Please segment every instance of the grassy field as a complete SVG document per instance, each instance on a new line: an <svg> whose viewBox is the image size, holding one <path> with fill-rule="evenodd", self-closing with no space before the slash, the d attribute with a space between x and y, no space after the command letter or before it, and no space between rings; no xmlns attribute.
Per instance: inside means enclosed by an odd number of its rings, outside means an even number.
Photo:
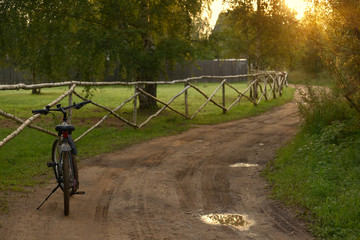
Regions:
<svg viewBox="0 0 360 240"><path fill-rule="evenodd" d="M262 101L257 107L247 101L238 104L226 114L223 114L221 109L210 103L204 108L194 120L188 120L168 110L152 121L142 129L135 129L115 120L111 117L103 124L77 143L79 154L78 160L98 154L126 147L132 144L148 140L156 137L179 133L192 127L196 124L213 124L238 119L255 115L290 101L293 97L294 89L286 88L282 97L268 101ZM23 190L24 186L33 186L49 179L51 172L46 166L46 162L50 160L53 137L32 129L26 129L21 134L0 149L0 190L4 192L8 190ZM33 95L28 91L0 91L0 105L2 110L26 119L31 115L31 110L42 108L63 93L67 88L58 88L44 89L40 95ZM109 107L114 108L130 97L135 89L128 87L105 87L96 89L92 97L93 101ZM72 136L75 138L85 131L108 112L91 105L87 105L80 110L74 110L72 123L77 127ZM158 87L158 98L167 101L183 89L183 85L166 85ZM191 115L206 99L191 88L189 92L189 111ZM18 124L13 124L10 120L0 117L0 138L2 139L17 128ZM60 119L49 114L35 123L52 131ZM117 113L131 121L133 104L129 103ZM197 84L197 86L210 95L218 85L214 84ZM184 113L184 96L180 96L171 106ZM227 87L227 106L236 98L236 92ZM144 114L138 113L139 123L148 117L150 113ZM238 89L245 89L246 84L235 84ZM220 91L215 97L219 103L222 99ZM75 97L74 102L81 101ZM82 89L76 89L80 94ZM65 99L62 104L67 105Z"/></svg>
<svg viewBox="0 0 360 240"><path fill-rule="evenodd" d="M273 185L273 197L298 208L300 213L308 222L313 234L321 239L331 239L335 240L346 239L360 239L360 187L359 183L360 175L360 116L339 93L317 90L310 93L304 105L300 108L300 112L304 119L304 123L301 131L290 144L279 151L277 159L267 168L266 175Z"/></svg>

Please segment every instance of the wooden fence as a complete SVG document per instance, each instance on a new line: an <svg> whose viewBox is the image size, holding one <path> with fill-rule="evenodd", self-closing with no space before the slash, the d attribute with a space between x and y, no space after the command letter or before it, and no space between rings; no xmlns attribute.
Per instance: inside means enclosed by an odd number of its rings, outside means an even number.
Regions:
<svg viewBox="0 0 360 240"><path fill-rule="evenodd" d="M245 59L220 59L218 60L201 60L194 62L181 64L177 63L173 68L168 67L165 76L160 76L158 80L169 80L184 79L192 77L197 77L206 75L215 76L224 76L246 74L248 73L248 61ZM0 84L16 84L21 83L32 84L32 76L29 72L18 70L11 66L4 67L0 66ZM116 67L113 72L110 71L101 81L107 82L112 81L124 81L121 73L119 67ZM197 81L206 82L218 81L216 79L210 79L202 78ZM45 76L36 76L40 77L39 82L45 82L47 81ZM247 81L246 77L241 79L236 79L228 80L233 82L242 80ZM76 76L75 72L71 75Z"/></svg>
<svg viewBox="0 0 360 240"><path fill-rule="evenodd" d="M46 83L30 85L23 84L7 85L0 85L0 90L10 90L47 88L65 86L69 86L69 90L47 105L52 107L66 97L69 97L69 104L71 104L73 95L75 95L84 101L87 100L75 91L77 86L114 86L118 85L127 86L135 86L135 90L134 94L115 109L111 109L94 102L92 104L109 112L100 120L75 140L78 141L102 123L110 115L112 115L121 121L135 128L141 128L167 108L182 116L187 119L192 119L210 102L222 109L224 113L228 112L232 107L243 99L250 101L255 105L259 104L262 99L268 100L282 95L283 86L287 86L287 72L265 72L261 73L229 76L204 76L196 77L180 80L169 81L147 82L79 82L75 81L55 83ZM161 100L144 91L144 90L138 86L146 84L176 84L183 83L185 87L167 102ZM32 122L41 116L40 114L33 115L26 120L21 119L9 113L0 110L0 115L6 118L21 124L16 130L3 139L0 143L0 148L20 133L27 127L32 128L56 137L56 133L32 124ZM143 123L137 123L137 116L138 96L142 94L154 99L163 105L157 112L150 116ZM190 115L188 105L188 92L189 88L193 88L206 99L199 109ZM198 87L192 84L195 81L203 79L203 78L212 79L217 79L222 80L220 84L210 96L206 94ZM133 117L132 121L126 119L122 117L116 112L120 109L127 103L133 101ZM249 79L249 83L246 89L242 93L238 90L227 81L233 79L240 79L245 77ZM226 92L224 87L229 87L237 93L237 97L235 101L231 103L226 108L225 96ZM172 102L184 93L184 103L185 108L183 113L170 106ZM213 99L215 95L221 88L222 92L222 102L218 103ZM71 111L68 118L71 119Z"/></svg>
<svg viewBox="0 0 360 240"><path fill-rule="evenodd" d="M31 83L31 78L25 76L27 75L25 71L18 71L14 69L16 68L10 67L1 67L0 65L0 84L8 84L25 83Z"/></svg>
<svg viewBox="0 0 360 240"><path fill-rule="evenodd" d="M200 60L193 63L183 64L176 64L173 69L168 69L166 75L169 80L184 79L192 77L207 76L218 76L241 75L246 75L248 72L248 61L245 59L221 59L217 60ZM246 77L238 78L227 79L228 83L235 82L243 81L247 81ZM202 78L196 82L216 82L218 79L213 79Z"/></svg>

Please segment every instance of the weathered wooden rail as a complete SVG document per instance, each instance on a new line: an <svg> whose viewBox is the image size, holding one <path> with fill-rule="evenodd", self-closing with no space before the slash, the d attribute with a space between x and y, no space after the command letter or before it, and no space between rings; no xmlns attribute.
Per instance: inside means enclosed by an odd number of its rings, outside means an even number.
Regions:
<svg viewBox="0 0 360 240"><path fill-rule="evenodd" d="M70 105L72 102L72 96L75 95L83 100L87 100L75 91L76 86L114 86L118 85L127 86L135 86L135 90L134 94L115 109L111 109L94 102L92 104L109 112L100 120L75 140L78 141L89 133L103 122L108 116L112 115L120 121L135 128L141 128L167 108L182 116L187 119L192 119L210 102L222 109L224 113L228 112L233 106L241 101L241 99L245 99L256 105L264 98L267 100L281 96L283 87L287 85L287 72L263 72L254 74L227 76L207 76L195 77L181 80L149 82L148 81L136 82L86 82L74 81L54 83L47 83L28 85L24 84L6 85L0 85L0 90L16 90L23 89L27 90L32 89L47 88L65 86L69 86L69 90L47 105L53 106L68 96ZM144 90L138 86L146 84L177 84L184 83L184 88L177 94L167 102L161 100L144 91ZM16 130L3 139L0 143L0 148L23 131L27 126L53 136L57 136L57 134L48 130L32 124L32 122L40 116L40 114L33 115L26 120L23 120L9 113L0 110L0 115L4 117L22 124ZM143 122L137 123L137 101L139 94L143 94L155 100L164 106L157 111L157 112L150 116ZM189 115L188 100L188 91L191 87L202 95L206 99L199 109L194 112L191 116ZM198 87L191 83L204 78L209 79L222 79L221 83L209 97ZM120 116L116 111L120 110L125 104L133 100L133 120L131 121ZM242 93L226 81L229 79L235 79L248 78L249 82L248 86ZM182 94L185 96L184 103L185 109L183 114L169 105ZM226 86L234 90L238 95L237 99L227 107L225 102ZM213 99L215 95L222 88L222 102L218 103ZM247 93L250 93L248 97Z"/></svg>

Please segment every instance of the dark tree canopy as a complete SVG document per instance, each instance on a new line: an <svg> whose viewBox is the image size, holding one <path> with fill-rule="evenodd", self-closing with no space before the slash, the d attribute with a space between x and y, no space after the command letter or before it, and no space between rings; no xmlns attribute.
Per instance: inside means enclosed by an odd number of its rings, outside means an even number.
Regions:
<svg viewBox="0 0 360 240"><path fill-rule="evenodd" d="M78 78L84 80L93 80L100 79L110 72L117 66L120 70L121 77L128 79L145 78L156 78L162 70L164 65L191 59L194 51L191 40L191 32L194 26L192 19L199 15L206 0L167 0L163 1L149 0L121 0L117 1L101 0L66 0L62 1L10 0L2 0L0 4L0 40L1 44L0 51L1 59L9 58L12 64L21 69L25 69L39 76L43 75L54 80L60 80L66 78Z"/></svg>

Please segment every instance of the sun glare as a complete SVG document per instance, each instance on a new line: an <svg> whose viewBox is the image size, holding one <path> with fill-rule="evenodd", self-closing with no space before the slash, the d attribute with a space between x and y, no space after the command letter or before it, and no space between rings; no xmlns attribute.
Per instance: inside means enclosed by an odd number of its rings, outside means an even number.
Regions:
<svg viewBox="0 0 360 240"><path fill-rule="evenodd" d="M210 28L214 28L215 25L218 18L218 16L221 12L221 11L229 9L229 4L224 4L222 0L214 0L211 5L211 11L209 8L208 10L204 15L204 17L208 17L209 18ZM285 2L289 8L295 10L297 13L296 17L298 18L296 19L300 19L303 17L306 10L310 5L310 3L309 3L304 0L285 0Z"/></svg>
<svg viewBox="0 0 360 240"><path fill-rule="evenodd" d="M212 29L215 25L219 15L221 12L221 11L225 10L229 8L229 6L228 4L224 4L223 5L222 0L215 0L211 5L211 15L209 12L208 14L210 22L210 26Z"/></svg>
<svg viewBox="0 0 360 240"><path fill-rule="evenodd" d="M285 2L289 8L290 8L296 11L297 13L297 18L300 19L303 17L306 10L309 4L302 0L285 0Z"/></svg>

